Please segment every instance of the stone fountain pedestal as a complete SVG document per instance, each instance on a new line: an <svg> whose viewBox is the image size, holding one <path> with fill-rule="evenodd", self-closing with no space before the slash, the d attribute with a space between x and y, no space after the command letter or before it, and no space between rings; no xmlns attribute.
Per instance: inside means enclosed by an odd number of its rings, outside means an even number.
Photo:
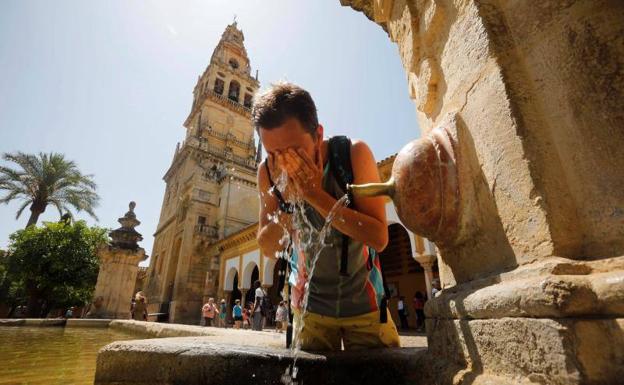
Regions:
<svg viewBox="0 0 624 385"><path fill-rule="evenodd" d="M293 361L293 353L287 349L268 348L222 344L210 342L210 337L180 337L116 342L105 347L98 355L95 385L144 385L178 384L193 385L217 385L282 384L281 379L286 370ZM301 353L298 358L298 384L348 385L385 384L435 384L434 380L423 375L426 364L425 348L398 348L323 354Z"/></svg>
<svg viewBox="0 0 624 385"><path fill-rule="evenodd" d="M94 294L94 301L86 317L95 318L130 319L130 307L139 267L139 263L147 258L144 249L138 246L137 242L142 240L142 235L133 229L140 224L134 212L135 202L130 202L129 210L123 217L118 220L122 226L110 232L111 242L98 250L98 256L100 260L100 268Z"/></svg>

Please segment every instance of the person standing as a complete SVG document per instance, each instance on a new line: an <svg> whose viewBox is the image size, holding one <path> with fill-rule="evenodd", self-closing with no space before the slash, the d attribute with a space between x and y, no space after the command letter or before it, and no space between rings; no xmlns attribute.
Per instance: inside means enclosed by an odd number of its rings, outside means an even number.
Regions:
<svg viewBox="0 0 624 385"><path fill-rule="evenodd" d="M253 303L249 302L243 310L243 329L250 329L251 327L250 321L251 315L251 308L253 307Z"/></svg>
<svg viewBox="0 0 624 385"><path fill-rule="evenodd" d="M380 254L388 244L388 227L385 212L386 201L384 197L354 197L346 206L336 206L348 191L347 185L379 182L380 178L376 162L369 145L342 135L325 138L323 126L319 123L316 106L309 92L291 83L277 83L255 97L252 112L252 120L268 157L258 166L258 188L260 192L260 214L257 240L262 254L271 257L284 252L286 247L283 241L285 228L292 242L289 249L290 273L289 277L291 309L294 313L294 326L303 350L319 351L328 350L332 351L400 346L399 336L388 312L381 269ZM330 213L334 219L326 232L325 247L321 247L315 242L306 242L309 234L321 231ZM313 255L316 260L313 277L308 273ZM287 177L286 187L274 182ZM303 210L297 210L295 202L302 202L305 206ZM304 295L306 302L304 314Z"/></svg>
<svg viewBox="0 0 624 385"><path fill-rule="evenodd" d="M234 328L236 329L240 329L243 319L243 310L240 305L240 300L236 298L235 303L235 304L232 311L234 322Z"/></svg>
<svg viewBox="0 0 624 385"><path fill-rule="evenodd" d="M133 307L131 314L133 320L142 321L147 321L147 306L145 301L145 297L141 296L137 296L137 298Z"/></svg>
<svg viewBox="0 0 624 385"><path fill-rule="evenodd" d="M280 333L285 331L288 324L288 316L285 301L281 301L277 309L276 314L276 324L275 326L276 332L280 332Z"/></svg>
<svg viewBox="0 0 624 385"><path fill-rule="evenodd" d="M226 322L226 316L227 312L226 301L225 299L222 299L220 303L219 318L219 326L225 328L227 327Z"/></svg>
<svg viewBox="0 0 624 385"><path fill-rule="evenodd" d="M219 311L216 306L214 302L214 298L209 298L209 301L205 304L203 305L202 310L203 315L205 323L205 326L213 326L214 324L214 319L216 314L219 314Z"/></svg>
<svg viewBox="0 0 624 385"><path fill-rule="evenodd" d="M435 298L437 293L441 290L440 282L438 278L437 278L432 281L432 286L431 298Z"/></svg>
<svg viewBox="0 0 624 385"><path fill-rule="evenodd" d="M262 310L262 303L264 299L264 293L261 287L261 283L258 279L254 284L255 290L255 300L253 308L253 325L252 329L258 331L262 331L263 325L263 318L264 318Z"/></svg>
<svg viewBox="0 0 624 385"><path fill-rule="evenodd" d="M416 329L419 331L423 331L424 327L425 316L424 311L424 305L425 303L423 294L419 290L414 294L413 305L415 310L416 320Z"/></svg>
<svg viewBox="0 0 624 385"><path fill-rule="evenodd" d="M407 309L405 305L405 298L404 296L400 296L398 303L398 312L400 320L401 325L401 329L406 330L409 328L408 323L408 317L407 319L408 314Z"/></svg>

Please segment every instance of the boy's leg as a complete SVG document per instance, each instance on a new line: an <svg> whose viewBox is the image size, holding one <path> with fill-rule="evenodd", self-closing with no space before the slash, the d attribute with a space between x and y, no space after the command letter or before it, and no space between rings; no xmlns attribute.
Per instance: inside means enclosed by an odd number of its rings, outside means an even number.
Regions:
<svg viewBox="0 0 624 385"><path fill-rule="evenodd" d="M307 312L304 318L304 324L301 333L301 349L308 351L340 351L341 347L340 330L338 322L336 318L329 317ZM297 339L296 333L301 322L301 316L299 312L295 310L293 329L295 334L293 336L293 344Z"/></svg>
<svg viewBox="0 0 624 385"><path fill-rule="evenodd" d="M341 330L343 331L343 339L345 350L351 350L375 348L388 347L400 347L400 342L398 333L389 311L387 323L380 323L380 317L378 311L359 316L340 319Z"/></svg>

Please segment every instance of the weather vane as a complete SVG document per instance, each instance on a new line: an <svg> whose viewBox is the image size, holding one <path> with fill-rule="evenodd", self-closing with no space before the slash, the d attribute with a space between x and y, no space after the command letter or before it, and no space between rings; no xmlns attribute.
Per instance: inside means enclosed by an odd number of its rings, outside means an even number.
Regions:
<svg viewBox="0 0 624 385"><path fill-rule="evenodd" d="M235 24L237 23L237 16L238 15L234 14L233 21L234 25Z"/></svg>

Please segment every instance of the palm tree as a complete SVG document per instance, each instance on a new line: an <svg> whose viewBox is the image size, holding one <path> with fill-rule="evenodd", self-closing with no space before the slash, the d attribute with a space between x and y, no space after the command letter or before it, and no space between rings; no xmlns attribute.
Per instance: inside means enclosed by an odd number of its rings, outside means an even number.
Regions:
<svg viewBox="0 0 624 385"><path fill-rule="evenodd" d="M13 154L5 153L2 158L6 161L15 163L19 167L15 169L0 165L0 190L4 190L8 193L0 199L0 203L7 204L14 200L21 200L22 203L16 214L16 220L29 205L31 214L26 227L36 224L40 215L45 211L48 205L54 205L61 216L65 213L70 213L70 206L78 212L84 211L97 220L94 209L98 205L99 197L95 191L96 187L91 175L84 175L79 171L75 162L66 160L63 154L57 153L40 153L36 155L19 152Z"/></svg>

